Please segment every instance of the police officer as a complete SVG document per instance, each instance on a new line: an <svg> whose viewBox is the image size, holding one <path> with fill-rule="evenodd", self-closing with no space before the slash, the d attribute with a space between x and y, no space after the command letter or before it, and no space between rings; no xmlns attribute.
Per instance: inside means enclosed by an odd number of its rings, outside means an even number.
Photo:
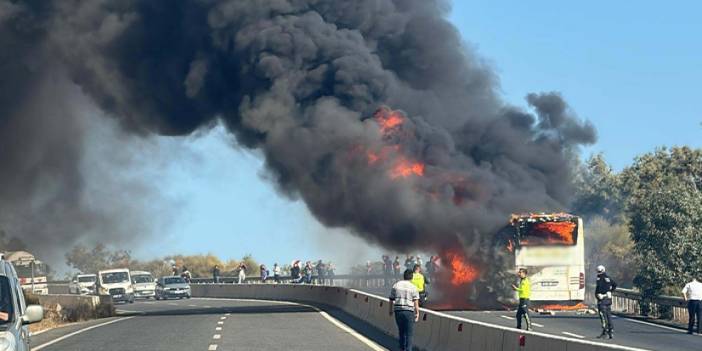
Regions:
<svg viewBox="0 0 702 351"><path fill-rule="evenodd" d="M616 282L605 273L605 268L603 265L597 266L597 277L595 294L597 301L598 312L602 327L602 333L597 338L603 338L607 335L611 340L613 337L612 333L613 331L613 327L611 319L612 292L616 289L617 285Z"/></svg>
<svg viewBox="0 0 702 351"><path fill-rule="evenodd" d="M694 277L692 281L686 284L682 291L683 296L687 303L689 317L688 326L688 334L693 334L695 324L695 320L697 323L696 332L700 335L702 324L702 284Z"/></svg>
<svg viewBox="0 0 702 351"><path fill-rule="evenodd" d="M528 273L526 268L520 268L518 272L518 276L520 277L520 281L519 286L512 284L513 289L518 292L519 301L519 305L517 311L516 317L517 321L517 328L521 330L522 318L524 318L526 322L526 327L529 332L532 328L528 310L531 292L531 285L528 277L527 276Z"/></svg>
<svg viewBox="0 0 702 351"><path fill-rule="evenodd" d="M413 274L411 282L417 289L419 293L419 306L424 306L427 300L426 284L429 284L422 273L420 264L415 264L413 268Z"/></svg>

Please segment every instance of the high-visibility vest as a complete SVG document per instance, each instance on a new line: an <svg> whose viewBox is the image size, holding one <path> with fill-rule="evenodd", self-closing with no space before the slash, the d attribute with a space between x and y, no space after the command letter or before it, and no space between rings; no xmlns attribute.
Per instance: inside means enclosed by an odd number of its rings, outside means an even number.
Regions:
<svg viewBox="0 0 702 351"><path fill-rule="evenodd" d="M417 288L420 293L425 291L425 281L424 276L420 273L416 273L416 271L413 275L411 282Z"/></svg>

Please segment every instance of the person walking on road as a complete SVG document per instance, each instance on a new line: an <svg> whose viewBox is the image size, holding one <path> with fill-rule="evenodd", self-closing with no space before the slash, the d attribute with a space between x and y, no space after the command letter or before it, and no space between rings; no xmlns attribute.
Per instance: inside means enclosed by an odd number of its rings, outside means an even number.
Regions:
<svg viewBox="0 0 702 351"><path fill-rule="evenodd" d="M280 283L281 271L281 270L280 266L276 263L274 263L273 269L274 279L275 283Z"/></svg>
<svg viewBox="0 0 702 351"><path fill-rule="evenodd" d="M213 276L213 280L215 284L219 283L220 271L219 266L217 265L215 265L212 271Z"/></svg>
<svg viewBox="0 0 702 351"><path fill-rule="evenodd" d="M696 331L699 335L701 331L702 313L702 284L694 277L692 281L686 284L682 291L683 296L687 303L689 317L688 324L688 334L693 334L693 328L695 325L695 321L697 321Z"/></svg>
<svg viewBox="0 0 702 351"><path fill-rule="evenodd" d="M238 284L241 284L245 282L246 276L246 272L247 268L244 262L241 262L238 268Z"/></svg>
<svg viewBox="0 0 702 351"><path fill-rule="evenodd" d="M518 291L519 303L516 316L517 322L517 329L521 329L522 323L522 318L524 318L526 322L526 330L531 331L531 323L529 315L529 304L531 293L531 286L529 278L527 277L528 271L524 268L520 268L518 272L518 276L520 277L520 281L519 286L512 284L513 290Z"/></svg>
<svg viewBox="0 0 702 351"><path fill-rule="evenodd" d="M602 328L602 332L597 338L605 338L607 335L611 340L613 337L613 327L611 315L612 293L616 288L617 286L616 282L605 273L605 268L603 265L597 266L597 277L595 294L597 302L597 306Z"/></svg>
<svg viewBox="0 0 702 351"><path fill-rule="evenodd" d="M392 317L393 313L398 328L399 340L399 349L402 351L412 351L412 340L414 329L414 324L419 320L419 292L415 286L411 283L414 273L411 269L404 270L403 279L394 284L391 290L390 297L389 312Z"/></svg>

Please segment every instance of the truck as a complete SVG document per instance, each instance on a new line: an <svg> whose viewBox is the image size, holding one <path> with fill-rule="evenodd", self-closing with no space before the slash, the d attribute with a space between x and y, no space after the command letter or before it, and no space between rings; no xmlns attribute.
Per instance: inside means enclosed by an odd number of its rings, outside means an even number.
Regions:
<svg viewBox="0 0 702 351"><path fill-rule="evenodd" d="M15 251L5 253L5 259L13 265L17 273L22 289L30 292L34 294L48 294L47 275L47 266L41 261L36 259L32 253L25 251Z"/></svg>

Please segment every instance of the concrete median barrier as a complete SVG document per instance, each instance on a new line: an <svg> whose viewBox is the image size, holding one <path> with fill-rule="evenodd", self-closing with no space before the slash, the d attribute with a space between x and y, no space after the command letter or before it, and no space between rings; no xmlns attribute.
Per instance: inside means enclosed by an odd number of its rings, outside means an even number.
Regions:
<svg viewBox="0 0 702 351"><path fill-rule="evenodd" d="M475 321L421 308L420 319L415 326L414 344L421 350L474 351L495 351L518 350L522 351L541 350L592 351L595 350L634 350L629 348L567 338L532 332L520 331L510 328ZM288 301L307 303L322 306L328 306L339 309L365 322L383 333L396 337L397 333L394 318L388 314L389 302L386 297L378 296L351 289L337 287L294 284L192 284L193 297L239 298Z"/></svg>

